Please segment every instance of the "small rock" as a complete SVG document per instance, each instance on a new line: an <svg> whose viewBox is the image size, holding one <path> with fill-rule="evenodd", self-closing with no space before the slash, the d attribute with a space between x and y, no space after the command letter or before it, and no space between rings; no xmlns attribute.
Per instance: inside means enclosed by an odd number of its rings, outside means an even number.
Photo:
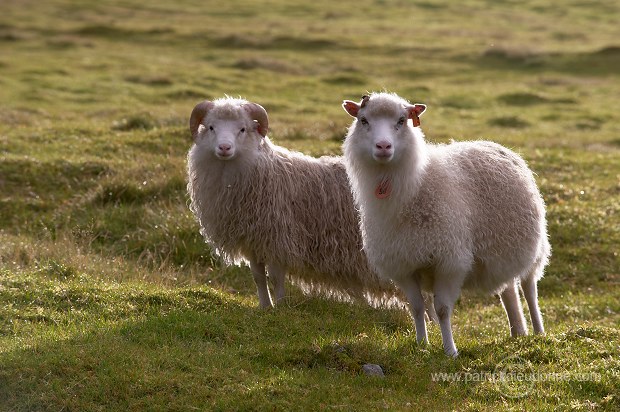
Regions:
<svg viewBox="0 0 620 412"><path fill-rule="evenodd" d="M384 373L380 365L374 364L364 364L362 367L364 373L368 376L372 376L385 377Z"/></svg>
<svg viewBox="0 0 620 412"><path fill-rule="evenodd" d="M346 352L346 348L342 346L337 342L333 341L331 345L335 353L342 353Z"/></svg>

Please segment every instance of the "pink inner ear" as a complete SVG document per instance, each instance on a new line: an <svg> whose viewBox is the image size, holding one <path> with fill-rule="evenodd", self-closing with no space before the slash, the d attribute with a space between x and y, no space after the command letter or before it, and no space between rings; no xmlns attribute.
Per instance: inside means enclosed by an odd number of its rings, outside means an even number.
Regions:
<svg viewBox="0 0 620 412"><path fill-rule="evenodd" d="M358 111L359 113L360 105L357 103L352 101L346 100L345 100L342 105L345 110L349 115L353 117L357 117Z"/></svg>
<svg viewBox="0 0 620 412"><path fill-rule="evenodd" d="M412 109L418 117L419 116L426 110L426 105L422 104L414 104L412 107Z"/></svg>
<svg viewBox="0 0 620 412"><path fill-rule="evenodd" d="M422 104L416 104L408 107L409 117L412 121L414 127L419 127L420 125L420 121L419 116L426 110L426 106Z"/></svg>

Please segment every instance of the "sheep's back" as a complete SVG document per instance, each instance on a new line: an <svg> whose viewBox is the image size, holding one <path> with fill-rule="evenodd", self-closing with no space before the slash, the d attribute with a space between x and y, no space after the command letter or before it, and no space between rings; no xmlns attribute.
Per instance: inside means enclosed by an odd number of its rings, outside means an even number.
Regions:
<svg viewBox="0 0 620 412"><path fill-rule="evenodd" d="M290 206L290 215L287 228L278 235L284 237L294 236L295 240L295 259L291 259L287 264L297 276L314 283L324 277L331 283L338 282L352 287L360 284L360 279L369 280L374 276L369 270L362 249L362 242L358 227L358 216L353 205L353 201L345 169L340 158L327 157L319 159L299 159L286 165L290 185L285 192L289 197L281 202L288 202Z"/></svg>
<svg viewBox="0 0 620 412"><path fill-rule="evenodd" d="M536 185L533 175L522 158L510 150L492 142L461 142L447 145L429 145L429 160L424 172L423 182L413 197L408 200L390 232L373 228L373 250L369 251L372 262L379 262L383 271L391 268L393 272L406 274L401 268L423 268L448 263L460 266L466 265L470 268L465 287L490 291L501 289L508 281L525 275L548 257L550 250L547 239L544 203ZM392 240L379 242L383 233Z"/></svg>
<svg viewBox="0 0 620 412"><path fill-rule="evenodd" d="M539 253L548 253L540 249L547 240L544 203L532 173L523 159L512 151L498 144L490 142L465 142L452 144L448 152L458 170L461 190L469 207L469 226L471 231L472 251L476 259L480 262L501 261L505 264L513 263L517 265L540 258Z"/></svg>

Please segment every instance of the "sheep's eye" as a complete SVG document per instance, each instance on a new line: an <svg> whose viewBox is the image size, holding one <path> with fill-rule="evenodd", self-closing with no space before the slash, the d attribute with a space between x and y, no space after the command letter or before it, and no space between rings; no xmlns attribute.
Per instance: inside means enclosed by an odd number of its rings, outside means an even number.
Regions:
<svg viewBox="0 0 620 412"><path fill-rule="evenodd" d="M244 128L243 127L240 131L241 133L245 133L246 129Z"/></svg>
<svg viewBox="0 0 620 412"><path fill-rule="evenodd" d="M364 125L368 125L368 122L366 118L365 117L361 117L363 118L360 118L360 122Z"/></svg>
<svg viewBox="0 0 620 412"><path fill-rule="evenodd" d="M398 126L402 126L405 122L406 118L405 120L405 117L402 117L398 120L397 125Z"/></svg>
<svg viewBox="0 0 620 412"><path fill-rule="evenodd" d="M214 131L214 129L212 125L210 127L209 125L209 130L212 131Z"/></svg>

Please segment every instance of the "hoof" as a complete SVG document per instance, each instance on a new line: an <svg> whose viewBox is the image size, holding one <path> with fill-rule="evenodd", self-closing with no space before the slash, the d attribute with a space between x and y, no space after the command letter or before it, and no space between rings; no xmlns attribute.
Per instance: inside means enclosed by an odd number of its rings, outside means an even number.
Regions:
<svg viewBox="0 0 620 412"><path fill-rule="evenodd" d="M445 354L449 357L454 358L458 357L458 350L454 349L455 350L445 350Z"/></svg>

